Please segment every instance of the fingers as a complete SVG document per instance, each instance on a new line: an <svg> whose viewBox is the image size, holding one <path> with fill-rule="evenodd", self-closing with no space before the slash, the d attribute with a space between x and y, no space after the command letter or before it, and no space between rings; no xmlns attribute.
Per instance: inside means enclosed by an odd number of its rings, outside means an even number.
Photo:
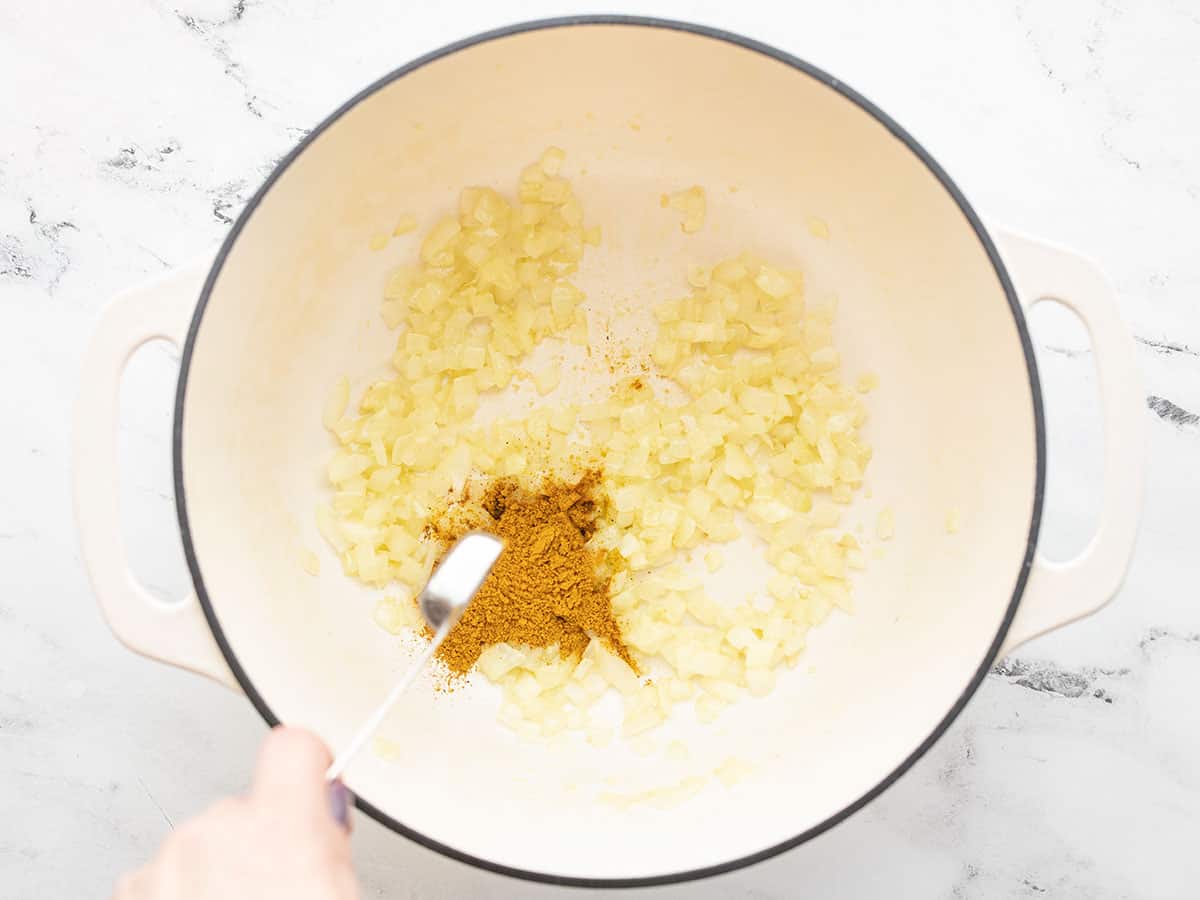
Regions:
<svg viewBox="0 0 1200 900"><path fill-rule="evenodd" d="M147 900L151 895L148 887L149 875L148 870L144 868L122 875L115 886L112 900Z"/></svg>
<svg viewBox="0 0 1200 900"><path fill-rule="evenodd" d="M332 759L328 750L320 739L310 732L297 728L277 727L269 734L260 751L251 793L252 797L275 806L280 809L308 815L318 815L326 819L330 817L328 793L324 773Z"/></svg>

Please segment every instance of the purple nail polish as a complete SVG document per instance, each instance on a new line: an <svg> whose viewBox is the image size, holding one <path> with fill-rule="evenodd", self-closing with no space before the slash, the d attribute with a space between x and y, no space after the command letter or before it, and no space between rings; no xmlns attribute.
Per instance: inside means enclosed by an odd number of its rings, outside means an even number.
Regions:
<svg viewBox="0 0 1200 900"><path fill-rule="evenodd" d="M334 819L344 827L348 827L350 811L354 797L342 781L338 780L329 785L329 796L330 810Z"/></svg>

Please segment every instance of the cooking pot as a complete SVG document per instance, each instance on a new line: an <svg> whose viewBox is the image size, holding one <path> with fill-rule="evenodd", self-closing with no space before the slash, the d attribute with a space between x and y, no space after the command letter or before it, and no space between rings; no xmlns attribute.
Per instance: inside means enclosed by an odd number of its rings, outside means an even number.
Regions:
<svg viewBox="0 0 1200 900"><path fill-rule="evenodd" d="M486 183L511 192L518 171L551 144L563 147L589 222L602 223L605 241L585 262L578 282L597 307L680 295L685 265L750 250L805 270L808 296L839 299L836 337L847 373L878 372L865 434L875 450L866 496L851 511L863 523L890 509L896 535L856 582L854 614L838 614L812 632L804 657L767 698L740 701L711 726L674 718L655 747L679 739L690 754L638 756L625 741L606 746L527 743L496 723L497 693L483 682L447 695L419 686L390 720L391 758L364 753L346 776L362 810L394 830L444 854L498 872L557 883L610 886L661 883L725 872L798 845L852 814L891 784L947 730L996 660L1027 639L1100 609L1118 589L1133 547L1141 493L1141 399L1131 342L1118 317L1113 289L1093 263L1040 241L987 229L947 174L894 120L835 78L783 52L738 36L687 24L621 17L585 17L523 24L467 39L399 68L346 102L287 155L247 205L216 255L120 295L105 312L85 356L75 423L74 485L81 542L95 592L114 633L134 651L210 676L244 693L267 721L306 725L340 748L414 652L371 621L377 594L346 578L314 529L332 442L320 424L321 403L338 376L349 374L357 389L384 373L395 339L378 314L387 271L415 254L412 243L371 251L371 238L406 212L431 217L453 210L460 187ZM1036 554L1046 475L1042 393L1025 317L1030 304L1055 299L1080 314L1091 334L1103 400L1105 463L1099 531L1076 560L1053 565ZM115 432L119 377L133 349L157 337L182 348L173 438L175 505L195 595L179 605L157 603L130 573L118 525ZM658 195L695 184L707 187L708 225L686 236ZM733 761L742 780L709 779L689 798L664 788ZM743 560L733 558L709 592L737 591ZM316 578L298 560L310 549L324 561Z"/></svg>

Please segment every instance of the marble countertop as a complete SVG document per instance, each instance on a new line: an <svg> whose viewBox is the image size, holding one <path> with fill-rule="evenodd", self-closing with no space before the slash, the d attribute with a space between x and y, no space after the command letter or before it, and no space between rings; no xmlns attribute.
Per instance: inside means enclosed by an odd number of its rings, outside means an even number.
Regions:
<svg viewBox="0 0 1200 900"><path fill-rule="evenodd" d="M1185 0L883 4L851 0L841 3L617 2L607 9L703 21L774 43L836 74L890 112L940 160L987 219L1070 246L1102 262L1119 290L1122 314L1135 334L1146 394L1147 494L1138 552L1119 598L1099 615L1023 647L995 670L952 729L899 783L845 824L781 858L705 883L623 894L630 897L1195 897L1200 877L1200 614L1196 518L1200 509L1200 132L1200 14ZM0 893L13 898L102 896L117 872L146 858L173 824L242 784L264 726L247 702L221 687L133 656L111 638L86 583L74 536L67 474L69 423L79 356L100 308L118 290L186 261L214 245L277 158L342 99L388 69L454 39L511 21L583 10L571 2L422 3L373 0L53 0L0 6L0 335L0 416L0 790ZM1042 547L1066 556L1085 543L1096 513L1092 489L1100 474L1098 408L1090 353L1078 327L1050 316L1035 322L1049 410L1050 484ZM158 348L137 356L124 387L125 523L141 578L164 596L181 594L187 582L174 527L169 475L169 411L176 361ZM366 897L541 898L575 893L516 882L461 866L361 820L354 839Z"/></svg>

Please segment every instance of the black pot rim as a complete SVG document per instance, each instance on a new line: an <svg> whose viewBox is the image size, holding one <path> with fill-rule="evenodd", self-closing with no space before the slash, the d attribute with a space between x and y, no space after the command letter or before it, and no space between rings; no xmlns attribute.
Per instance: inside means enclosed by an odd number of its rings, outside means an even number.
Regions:
<svg viewBox="0 0 1200 900"><path fill-rule="evenodd" d="M986 656L957 700L930 735L884 779L844 809L796 836L749 855L710 866L658 875L628 878L573 877L509 867L455 849L402 824L362 798L355 798L358 808L388 828L440 854L484 870L531 881L564 886L615 888L665 885L724 874L770 858L815 838L852 815L897 781L945 733L981 684L998 652L1015 615L1034 560L1043 505L1046 472L1044 411L1038 373L1029 332L1012 281L985 227L955 183L918 142L878 107L836 78L810 64L766 44L716 28L679 21L626 15L584 15L535 20L495 29L455 42L425 55L389 73L353 96L309 133L278 164L241 212L222 244L204 284L183 348L175 404L173 435L174 486L178 520L186 559L204 615L235 679L264 720L272 727L280 722L241 667L223 631L206 590L194 547L189 521L183 477L182 440L184 405L192 355L202 318L215 283L232 248L245 225L274 183L315 139L364 99L408 73L456 52L489 41L527 32L568 26L613 25L659 28L684 32L733 44L786 64L827 86L868 113L919 158L954 200L988 256L1007 299L1019 336L1026 363L1035 421L1036 461L1034 501L1026 548L1016 584L1002 622Z"/></svg>

